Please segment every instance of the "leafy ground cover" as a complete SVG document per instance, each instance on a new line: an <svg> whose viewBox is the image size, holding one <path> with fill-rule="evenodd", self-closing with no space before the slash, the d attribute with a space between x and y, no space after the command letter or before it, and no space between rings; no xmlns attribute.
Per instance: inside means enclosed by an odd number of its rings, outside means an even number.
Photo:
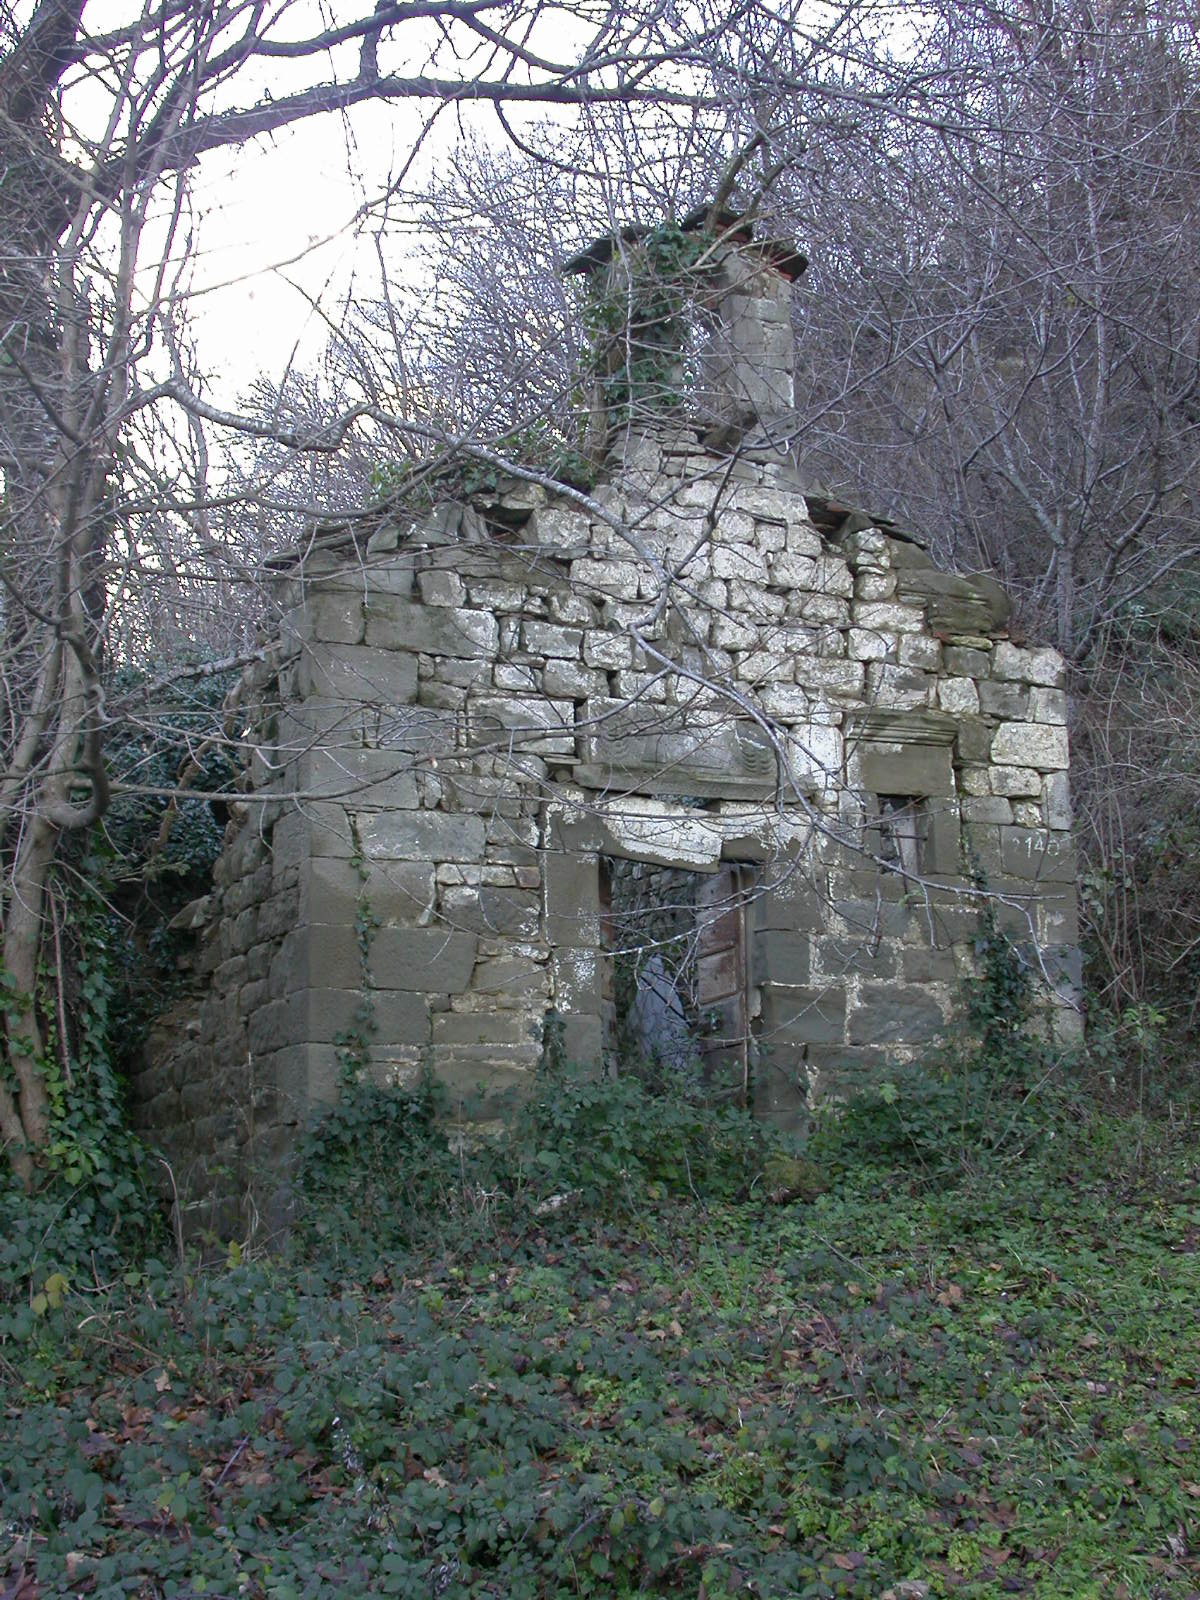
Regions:
<svg viewBox="0 0 1200 1600"><path fill-rule="evenodd" d="M757 1183L737 1202L644 1186L622 1206L592 1204L586 1194L542 1215L463 1170L433 1222L401 1231L381 1212L356 1232L322 1223L280 1255L198 1271L148 1260L100 1291L53 1279L0 1321L0 1593L10 1600L50 1596L497 1596L882 1597L1027 1595L1114 1600L1200 1595L1199 1158L1194 1136L1139 1125L1137 1166L1130 1124L1092 1117L1012 1167L932 1181L903 1167L849 1166L816 1199L772 1206Z"/></svg>

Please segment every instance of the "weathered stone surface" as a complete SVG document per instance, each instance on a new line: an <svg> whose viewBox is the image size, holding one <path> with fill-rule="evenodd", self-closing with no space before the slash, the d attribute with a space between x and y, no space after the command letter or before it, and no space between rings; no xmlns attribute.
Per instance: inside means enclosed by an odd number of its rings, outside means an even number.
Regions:
<svg viewBox="0 0 1200 1600"><path fill-rule="evenodd" d="M980 710L980 700L978 688L972 680L963 678L948 678L942 680L937 686L937 699L939 708L957 716L977 715Z"/></svg>
<svg viewBox="0 0 1200 1600"><path fill-rule="evenodd" d="M408 812L366 814L357 818L357 832L363 854L368 858L382 860L394 859L424 861L476 861L482 856L486 834L486 824L480 817L420 810Z"/></svg>
<svg viewBox="0 0 1200 1600"><path fill-rule="evenodd" d="M1061 656L1053 649L1027 649L1002 641L996 645L992 661L992 673L995 678L1018 681L1060 689L1066 682L1066 666Z"/></svg>
<svg viewBox="0 0 1200 1600"><path fill-rule="evenodd" d="M503 936L515 939L532 939L538 937L541 899L535 892L504 888L460 886L444 890L441 897L442 916L451 927L492 937Z"/></svg>
<svg viewBox="0 0 1200 1600"><path fill-rule="evenodd" d="M846 993L844 986L832 984L818 987L791 987L769 986L763 989L759 1051L769 1059L772 1051L798 1044L841 1042L845 1035Z"/></svg>
<svg viewBox="0 0 1200 1600"><path fill-rule="evenodd" d="M1011 612L1011 603L1006 593L995 580L983 575L971 578L929 570L904 569L901 574L900 594L903 599L926 599L930 627L938 632L990 634L1005 626Z"/></svg>
<svg viewBox="0 0 1200 1600"><path fill-rule="evenodd" d="M1028 715L1030 692L1023 684L992 681L982 681L978 686L980 709L984 714L1000 718L1023 720Z"/></svg>
<svg viewBox="0 0 1200 1600"><path fill-rule="evenodd" d="M1014 766L994 766L991 771L991 787L994 794L1007 797L1040 796L1043 782L1041 774L1033 769Z"/></svg>
<svg viewBox="0 0 1200 1600"><path fill-rule="evenodd" d="M317 696L339 703L402 705L416 699L417 679L416 662L409 656L386 654L362 646L314 644L306 648L301 657L298 672L298 688L301 695Z"/></svg>
<svg viewBox="0 0 1200 1600"><path fill-rule="evenodd" d="M924 746L912 744L873 745L861 747L858 757L858 786L874 794L923 796L951 796L955 791L950 749L943 746Z"/></svg>
<svg viewBox="0 0 1200 1600"><path fill-rule="evenodd" d="M946 1020L941 1009L925 988L892 984L880 985L864 983L858 991L857 1003L850 1013L848 1037L851 1044L876 1045L903 1043L910 1044L927 1041L943 1030Z"/></svg>
<svg viewBox="0 0 1200 1600"><path fill-rule="evenodd" d="M393 653L401 660L406 652L421 652L454 658L494 657L499 647L499 628L496 618L483 610L428 606L387 595L368 604L365 638L369 650Z"/></svg>
<svg viewBox="0 0 1200 1600"><path fill-rule="evenodd" d="M807 933L793 930L762 929L753 939L752 983L769 983L796 986L808 983L811 963L811 940Z"/></svg>
<svg viewBox="0 0 1200 1600"><path fill-rule="evenodd" d="M1006 874L1014 878L1063 883L1073 882L1075 874L1075 856L1072 842L1061 835L1048 835L1039 830L1014 827L1002 829L1001 850L1002 867Z"/></svg>
<svg viewBox="0 0 1200 1600"><path fill-rule="evenodd" d="M991 667L991 653L976 649L946 645L943 650L943 660L947 673L956 676L978 679L987 677Z"/></svg>
<svg viewBox="0 0 1200 1600"><path fill-rule="evenodd" d="M1053 688L1035 687L1031 690L1029 704L1029 715L1034 721L1055 724L1064 724L1068 722L1069 708L1067 694L1062 690Z"/></svg>
<svg viewBox="0 0 1200 1600"><path fill-rule="evenodd" d="M1064 727L1045 724L1032 725L1006 721L998 728L992 743L992 756L994 761L1007 765L1032 767L1044 770L1066 769L1069 763L1067 732Z"/></svg>
<svg viewBox="0 0 1200 1600"><path fill-rule="evenodd" d="M441 995L463 993L469 986L476 959L477 939L474 933L441 926L425 928L386 928L378 930L371 942L368 964L377 990L399 990Z"/></svg>
<svg viewBox="0 0 1200 1600"><path fill-rule="evenodd" d="M1069 780L1066 772L1057 772L1046 776L1044 788L1044 796L1046 811L1046 819L1048 827L1055 830L1069 829L1072 825L1073 817L1070 796Z"/></svg>

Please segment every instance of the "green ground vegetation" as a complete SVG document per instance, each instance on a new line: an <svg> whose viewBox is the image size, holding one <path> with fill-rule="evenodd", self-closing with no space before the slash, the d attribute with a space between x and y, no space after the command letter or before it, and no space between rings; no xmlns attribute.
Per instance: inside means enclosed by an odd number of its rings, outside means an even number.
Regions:
<svg viewBox="0 0 1200 1600"><path fill-rule="evenodd" d="M982 1142L971 1116L948 1129L941 1089L959 1087L948 1064L886 1083L815 1137L802 1167L738 1114L651 1096L637 1086L580 1083L555 1066L506 1147L457 1154L426 1091L401 1101L361 1088L311 1138L302 1175L302 1219L286 1246L257 1258L231 1244L205 1269L165 1247L97 1280L80 1258L25 1254L0 1303L0 1590L7 1596L484 1596L871 1597L1036 1595L1041 1600L1178 1600L1200 1593L1200 1256L1197 1125L1176 1109L1130 1121L1077 1090L1040 1098L1009 1143Z"/></svg>

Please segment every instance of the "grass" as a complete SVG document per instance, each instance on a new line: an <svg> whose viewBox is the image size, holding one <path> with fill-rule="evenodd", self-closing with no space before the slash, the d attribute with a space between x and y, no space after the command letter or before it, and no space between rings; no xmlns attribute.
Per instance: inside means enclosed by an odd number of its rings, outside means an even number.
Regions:
<svg viewBox="0 0 1200 1600"><path fill-rule="evenodd" d="M284 1255L200 1272L148 1261L115 1286L58 1289L40 1317L21 1307L0 1339L0 1594L6 1596L493 1596L882 1597L1035 1595L1041 1600L1178 1600L1200 1594L1200 1150L1181 1131L1140 1126L1142 1165L1131 1164L1129 1125L1097 1117L1059 1136L1022 1166L941 1185L875 1166L849 1171L810 1204L702 1203L643 1192L633 1213L614 1217L578 1201L547 1217L464 1190L446 1197L442 1226L401 1247L389 1229L297 1243Z"/></svg>

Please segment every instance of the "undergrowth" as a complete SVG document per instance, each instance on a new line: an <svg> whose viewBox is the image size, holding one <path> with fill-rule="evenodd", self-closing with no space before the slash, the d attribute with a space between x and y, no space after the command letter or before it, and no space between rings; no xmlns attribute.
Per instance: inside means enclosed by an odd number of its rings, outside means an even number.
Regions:
<svg viewBox="0 0 1200 1600"><path fill-rule="evenodd" d="M100 1294L69 1287L41 1317L5 1321L0 1343L6 1398L0 1426L0 1572L11 1595L300 1597L336 1594L479 1597L832 1597L1036 1595L1043 1600L1180 1600L1197 1593L1196 1305L1200 1235L1195 1128L1159 1127L1149 1169L1128 1166L1124 1124L1095 1118L1033 1152L1016 1178L967 1174L951 1189L913 1180L912 1169L865 1165L804 1206L673 1197L492 1215L488 1228L460 1226L449 1206L403 1244L383 1229L321 1251L310 1236L270 1258L237 1260L204 1272L151 1259Z"/></svg>
<svg viewBox="0 0 1200 1600"><path fill-rule="evenodd" d="M259 1259L232 1242L220 1268L148 1255L108 1278L68 1278L0 1306L0 1591L20 1600L62 1595L295 1600L332 1594L610 1600L639 1596L821 1600L1034 1594L1040 1600L1181 1600L1200 1595L1197 1370L1200 1143L1189 1119L1132 1122L1091 1109L1077 1090L1047 1088L1065 1069L1027 1024L1028 995L1016 954L987 923L960 1047L890 1076L847 1104L809 1143L827 1175L799 1204L768 1204L780 1142L740 1113L653 1092L637 1079L579 1078L549 1049L537 1090L504 1140L458 1144L432 1081L401 1095L358 1084L308 1136L297 1178L301 1222L277 1253Z"/></svg>

